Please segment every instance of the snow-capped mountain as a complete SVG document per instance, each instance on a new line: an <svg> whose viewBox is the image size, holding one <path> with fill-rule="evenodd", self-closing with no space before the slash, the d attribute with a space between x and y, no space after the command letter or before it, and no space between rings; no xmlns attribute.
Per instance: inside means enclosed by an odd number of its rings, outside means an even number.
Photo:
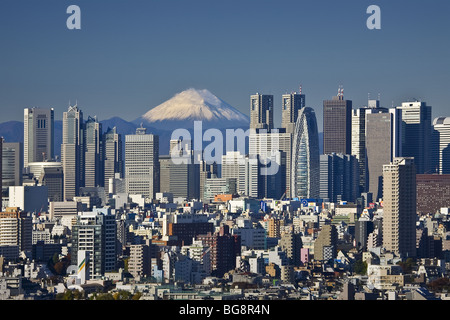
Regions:
<svg viewBox="0 0 450 320"><path fill-rule="evenodd" d="M134 121L135 123L142 122L146 125L167 130L168 129L187 127L192 127L194 121L203 121L206 127L227 128L244 127L248 127L250 118L224 101L205 89L199 90L191 88L177 94L170 99L150 110L142 116Z"/></svg>

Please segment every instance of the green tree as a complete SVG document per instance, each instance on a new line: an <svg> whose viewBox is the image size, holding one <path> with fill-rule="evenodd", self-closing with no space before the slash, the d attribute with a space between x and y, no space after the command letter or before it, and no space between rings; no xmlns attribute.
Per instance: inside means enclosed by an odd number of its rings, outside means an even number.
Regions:
<svg viewBox="0 0 450 320"><path fill-rule="evenodd" d="M360 260L358 260L354 263L353 268L353 269L356 274L365 275L367 272L367 266L368 268L367 262Z"/></svg>

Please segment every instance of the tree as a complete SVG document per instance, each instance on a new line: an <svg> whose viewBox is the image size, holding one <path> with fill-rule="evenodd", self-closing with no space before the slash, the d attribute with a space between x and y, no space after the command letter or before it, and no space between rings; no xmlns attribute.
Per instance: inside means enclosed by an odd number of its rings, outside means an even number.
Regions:
<svg viewBox="0 0 450 320"><path fill-rule="evenodd" d="M367 266L368 268L367 262L361 260L357 260L353 266L354 271L356 274L365 275L367 272Z"/></svg>
<svg viewBox="0 0 450 320"><path fill-rule="evenodd" d="M411 274L412 272L412 270L415 265L415 260L412 258L408 258L403 262L404 261L400 261L397 263L402 269L403 274Z"/></svg>

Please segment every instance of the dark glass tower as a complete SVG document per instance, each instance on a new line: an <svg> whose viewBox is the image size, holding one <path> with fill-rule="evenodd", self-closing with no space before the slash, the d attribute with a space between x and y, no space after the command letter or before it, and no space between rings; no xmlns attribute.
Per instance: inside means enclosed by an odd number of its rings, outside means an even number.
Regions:
<svg viewBox="0 0 450 320"><path fill-rule="evenodd" d="M351 154L352 115L352 100L344 100L343 90L339 89L338 96L334 96L332 100L325 100L323 103L323 132L324 140L323 147L324 149L323 154L339 153L344 154Z"/></svg>

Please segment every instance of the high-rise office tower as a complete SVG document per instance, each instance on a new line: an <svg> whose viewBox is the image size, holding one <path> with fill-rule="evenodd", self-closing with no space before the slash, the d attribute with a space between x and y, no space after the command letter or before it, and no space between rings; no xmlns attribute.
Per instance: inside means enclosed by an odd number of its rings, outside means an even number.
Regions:
<svg viewBox="0 0 450 320"><path fill-rule="evenodd" d="M13 207L8 207L4 212L0 212L0 247L7 246L18 246L19 251L32 251L32 219L30 215L26 213L19 210L19 208Z"/></svg>
<svg viewBox="0 0 450 320"><path fill-rule="evenodd" d="M104 183L103 156L102 125L96 119L89 116L83 126L83 132L84 136L83 140L84 152L84 187L96 187L103 186Z"/></svg>
<svg viewBox="0 0 450 320"><path fill-rule="evenodd" d="M228 152L222 156L222 178L235 178L237 182L237 191L239 194L254 197L258 197L258 162L256 158L249 158L249 156L243 155L238 152Z"/></svg>
<svg viewBox="0 0 450 320"><path fill-rule="evenodd" d="M250 132L249 139L249 158L258 160L259 172L258 176L259 190L259 197L277 198L278 200L284 193L288 198L290 194L290 170L285 169L290 168L291 154L291 148L292 134L286 133L284 129L279 129L278 131L274 130L267 132L262 131Z"/></svg>
<svg viewBox="0 0 450 320"><path fill-rule="evenodd" d="M403 257L416 257L416 220L417 216L416 209L416 171L414 159L402 157L403 158L396 158L389 164L383 165L383 247L388 251L393 252Z"/></svg>
<svg viewBox="0 0 450 320"><path fill-rule="evenodd" d="M89 252L90 259L89 266L90 273L88 278L95 279L100 278L105 272L109 272L115 270L117 257L116 244L117 240L116 235L116 227L115 214L108 208L101 209L97 208L90 212L80 212L77 217L76 223L72 227L72 249L71 258L72 264L76 264L78 260L78 254L81 250Z"/></svg>
<svg viewBox="0 0 450 320"><path fill-rule="evenodd" d="M18 186L22 185L23 163L23 144L19 142L9 143L3 141L2 154L1 153L2 160L0 160L2 171L0 174L2 178L2 186L6 187L13 186Z"/></svg>
<svg viewBox="0 0 450 320"><path fill-rule="evenodd" d="M430 146L431 142L432 118L432 106L427 106L425 102L416 101L414 102L405 102L396 108L401 112L402 121L401 136L402 151L401 149L401 157L414 157L414 161L418 174L430 173L432 171L431 164L431 150Z"/></svg>
<svg viewBox="0 0 450 320"><path fill-rule="evenodd" d="M319 168L320 160L318 129L315 113L313 109L308 107L304 107L299 112L298 117L294 131L292 148L291 165L291 176L290 174L291 186L290 191L291 197L308 198L319 198L320 172Z"/></svg>
<svg viewBox="0 0 450 320"><path fill-rule="evenodd" d="M323 225L323 226L317 238L314 243L314 259L318 261L326 261L331 259L336 258L337 252L338 234L335 225Z"/></svg>
<svg viewBox="0 0 450 320"><path fill-rule="evenodd" d="M320 155L320 198L327 199L331 202L335 202L343 201L354 202L359 195L359 169L358 162L355 156L351 155L335 154Z"/></svg>
<svg viewBox="0 0 450 320"><path fill-rule="evenodd" d="M24 108L24 166L26 167L29 162L40 162L54 158L54 112L53 108L49 109L33 108Z"/></svg>
<svg viewBox="0 0 450 320"><path fill-rule="evenodd" d="M379 201L383 194L383 165L388 164L392 161L394 155L393 150L394 146L393 142L394 136L394 123L395 119L393 113L380 111L378 112L370 113L366 114L366 158L367 164L366 168L367 172L366 179L368 192L372 194L374 201Z"/></svg>
<svg viewBox="0 0 450 320"><path fill-rule="evenodd" d="M160 172L160 192L167 192L172 193L174 197L179 197L187 199L199 199L200 181L199 182L200 172L200 165L194 162L192 146L192 141L190 140L185 141L179 140L170 140L170 155L159 156Z"/></svg>
<svg viewBox="0 0 450 320"><path fill-rule="evenodd" d="M250 104L251 102L250 115L250 129L265 129L270 130L274 128L273 121L273 95L265 95L256 93L258 94L251 95Z"/></svg>
<svg viewBox="0 0 450 320"><path fill-rule="evenodd" d="M333 97L332 100L324 100L323 105L323 154L329 154L334 153L351 154L351 144L352 122L352 101L344 99L343 89L340 88L337 96Z"/></svg>
<svg viewBox="0 0 450 320"><path fill-rule="evenodd" d="M450 117L439 117L433 120L432 141L431 147L432 157L432 165L431 170L433 173L446 174L450 174Z"/></svg>
<svg viewBox="0 0 450 320"><path fill-rule="evenodd" d="M50 202L56 201L58 202L63 201L63 183L64 179L62 167L60 166L43 166L39 177L38 184L43 186L47 186L48 190L48 198Z"/></svg>
<svg viewBox="0 0 450 320"><path fill-rule="evenodd" d="M117 133L116 127L112 128L108 128L103 135L104 164L104 184L105 190L109 190L109 180L116 178L116 173L120 174L121 179L123 176L122 141L121 135Z"/></svg>
<svg viewBox="0 0 450 320"><path fill-rule="evenodd" d="M286 94L282 95L282 128L285 128L287 133L293 133L294 131L298 116L298 112L305 107L305 95L301 93L301 89L299 93L295 92L295 93Z"/></svg>
<svg viewBox="0 0 450 320"><path fill-rule="evenodd" d="M352 110L352 135L351 139L352 143L351 150L351 154L356 156L358 160L359 164L360 182L360 192L364 192L367 190L366 179L366 138L366 114L380 110L381 110L379 100L368 100L368 107L364 107ZM383 110L387 112L387 109L383 109Z"/></svg>
<svg viewBox="0 0 450 320"><path fill-rule="evenodd" d="M136 135L125 135L125 170L126 192L130 194L140 194L153 200L157 191L158 193L160 189L159 168L159 136L152 134L147 134L145 128L140 127L136 129Z"/></svg>
<svg viewBox="0 0 450 320"><path fill-rule="evenodd" d="M212 178L213 176L217 176L218 172L218 167L216 163L209 164L205 161L204 160L200 160L199 162L200 172L199 171L200 176L199 181L200 181L199 188L200 200L204 200L204 196L205 186L206 180Z"/></svg>
<svg viewBox="0 0 450 320"><path fill-rule="evenodd" d="M78 195L80 187L84 186L84 166L83 137L83 132L82 128L83 124L83 113L76 105L68 107L68 111L63 113L63 133L61 149L61 161L63 168L64 177L63 198L66 201L71 201L73 197Z"/></svg>

